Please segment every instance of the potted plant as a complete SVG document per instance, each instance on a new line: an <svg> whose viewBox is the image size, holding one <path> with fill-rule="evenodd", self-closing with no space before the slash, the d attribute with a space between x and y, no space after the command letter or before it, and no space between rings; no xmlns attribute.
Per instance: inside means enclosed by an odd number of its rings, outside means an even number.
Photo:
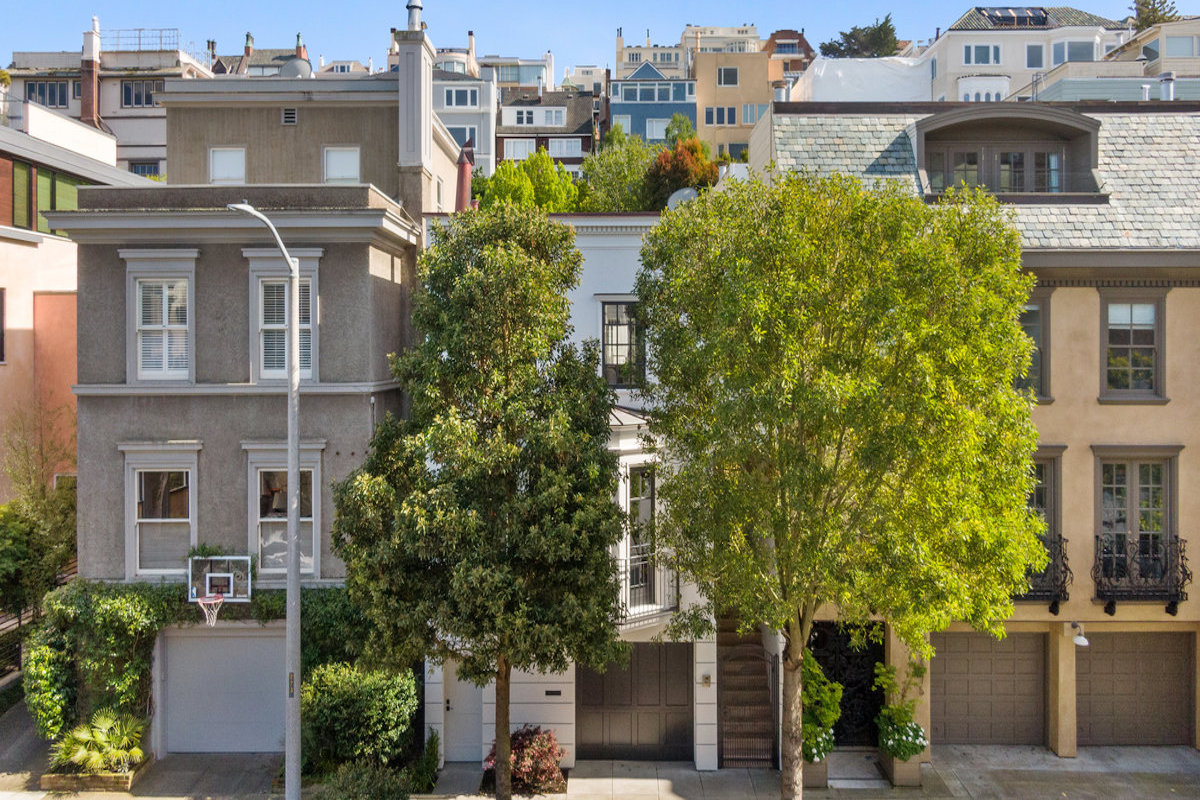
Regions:
<svg viewBox="0 0 1200 800"><path fill-rule="evenodd" d="M129 714L103 709L96 712L90 721L77 726L51 747L50 771L42 776L40 784L44 791L98 791L109 790L128 791L136 779L149 763L141 747L145 724L144 720Z"/></svg>
<svg viewBox="0 0 1200 800"><path fill-rule="evenodd" d="M883 691L889 701L882 709L876 719L878 730L878 742L884 768L894 786L921 786L920 763L910 760L929 746L925 730L913 719L917 700L908 695L925 674L925 666L920 664L909 664L904 682L898 683L896 667L876 664L874 686Z"/></svg>
<svg viewBox="0 0 1200 800"><path fill-rule="evenodd" d="M821 788L827 786L828 776L826 757L834 746L833 728L841 714L840 704L843 692L842 685L827 678L816 659L806 647L802 656L802 755L805 761L803 783L806 788Z"/></svg>

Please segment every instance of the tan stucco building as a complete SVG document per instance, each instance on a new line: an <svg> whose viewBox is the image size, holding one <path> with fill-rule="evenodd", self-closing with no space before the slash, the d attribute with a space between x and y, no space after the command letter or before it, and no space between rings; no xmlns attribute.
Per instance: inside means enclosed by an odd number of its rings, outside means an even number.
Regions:
<svg viewBox="0 0 1200 800"><path fill-rule="evenodd" d="M774 98L773 83L783 79L783 62L772 59L767 51L750 52L701 52L694 54L694 75L696 88L697 130L699 138L711 145L714 156L727 152L736 158L748 149L751 132L759 118L764 115Z"/></svg>

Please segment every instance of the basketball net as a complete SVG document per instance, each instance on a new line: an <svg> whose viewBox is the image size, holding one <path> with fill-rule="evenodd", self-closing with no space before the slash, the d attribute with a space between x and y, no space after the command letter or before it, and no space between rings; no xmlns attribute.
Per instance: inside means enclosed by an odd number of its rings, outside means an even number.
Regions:
<svg viewBox="0 0 1200 800"><path fill-rule="evenodd" d="M222 594L216 594L198 598L196 601L204 613L207 625L210 627L214 627L217 621L219 611L224 599Z"/></svg>

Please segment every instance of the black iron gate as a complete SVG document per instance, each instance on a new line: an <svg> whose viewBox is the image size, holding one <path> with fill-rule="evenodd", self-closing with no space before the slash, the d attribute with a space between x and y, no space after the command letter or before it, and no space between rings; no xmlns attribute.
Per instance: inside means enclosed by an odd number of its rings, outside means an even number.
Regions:
<svg viewBox="0 0 1200 800"><path fill-rule="evenodd" d="M837 746L877 746L878 734L875 718L883 707L884 695L873 687L875 664L885 660L883 643L869 642L861 649L852 648L850 634L835 622L816 622L809 643L809 648L827 677L843 685L842 714L834 729L834 741Z"/></svg>

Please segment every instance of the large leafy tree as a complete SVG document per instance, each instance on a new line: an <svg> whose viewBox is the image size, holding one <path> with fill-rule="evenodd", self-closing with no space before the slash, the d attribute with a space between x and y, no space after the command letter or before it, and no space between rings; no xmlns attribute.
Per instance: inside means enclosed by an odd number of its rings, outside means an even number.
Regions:
<svg viewBox="0 0 1200 800"><path fill-rule="evenodd" d="M839 38L820 44L820 53L827 57L882 57L894 55L898 44L896 32L890 13L881 20L877 19L873 25L861 26L854 26L848 31L841 32Z"/></svg>
<svg viewBox="0 0 1200 800"><path fill-rule="evenodd" d="M708 159L705 145L697 138L677 141L673 149L664 149L659 152L647 170L645 187L648 210L659 210L664 209L671 194L680 188L706 188L716 183L718 176L717 166Z"/></svg>
<svg viewBox="0 0 1200 800"><path fill-rule="evenodd" d="M1030 420L1030 398L1014 389L1014 379L1027 367L1031 345L1017 321L1033 280L1021 272L1017 235L994 200L975 193L932 207L897 185L869 189L853 178L781 174L769 186L757 180L710 192L670 213L645 239L637 290L656 379L646 390L655 410L650 429L668 457L661 461L658 537L711 604L692 620L701 624L717 609L733 609L745 625L764 624L784 636L783 798L801 793L801 655L819 608L831 609L851 625L884 619L915 652L929 655L926 634L959 619L996 634L1012 610L1011 595L1025 588L1027 570L1044 565L1040 520L1025 506L1036 434Z"/></svg>
<svg viewBox="0 0 1200 800"><path fill-rule="evenodd" d="M646 191L646 175L655 156L655 150L638 137L623 137L619 142L605 145L599 152L584 159L582 167L583 183L588 189L581 210L608 213L646 211L649 207Z"/></svg>
<svg viewBox="0 0 1200 800"><path fill-rule="evenodd" d="M563 671L572 660L600 667L618 653L618 583L610 549L623 535L623 514L614 501L617 485L616 459L607 448L611 393L598 373L598 349L593 342L580 349L569 343L567 292L579 282L581 261L570 230L533 209L502 204L490 210L455 214L422 257L412 319L422 338L412 349L393 357L393 371L411 398L409 419L387 418L377 431L364 466L336 487L335 547L347 564L347 589L376 626L375 651L401 664L420 657L457 662L459 676L481 686L494 679L496 687L496 795L510 797L509 689L512 670Z"/></svg>
<svg viewBox="0 0 1200 800"><path fill-rule="evenodd" d="M1135 0L1129 9L1134 13L1136 30L1140 32L1157 24L1173 21L1179 18L1175 3L1171 0Z"/></svg>
<svg viewBox="0 0 1200 800"><path fill-rule="evenodd" d="M505 203L527 206L534 206L548 213L562 213L575 211L577 206L578 190L571 175L563 166L552 159L543 147L521 162L502 161L490 178L477 181L473 178L472 191L482 193L480 207L489 208Z"/></svg>

